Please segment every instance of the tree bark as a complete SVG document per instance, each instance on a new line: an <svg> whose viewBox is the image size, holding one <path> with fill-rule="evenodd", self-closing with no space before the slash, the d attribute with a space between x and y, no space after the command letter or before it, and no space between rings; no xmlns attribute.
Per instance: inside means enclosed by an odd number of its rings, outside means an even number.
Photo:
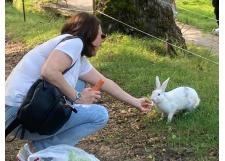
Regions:
<svg viewBox="0 0 225 161"><path fill-rule="evenodd" d="M150 34L164 39L169 38L173 43L175 42L182 47L186 47L185 40L182 36L181 30L176 24L173 13L172 8L172 4L171 0L114 0L96 0L96 9L109 15L121 21L139 29ZM106 32L112 32L117 31L122 32L128 34L145 36L145 35L119 23L98 13L97 12L97 16L102 20L103 28Z"/></svg>

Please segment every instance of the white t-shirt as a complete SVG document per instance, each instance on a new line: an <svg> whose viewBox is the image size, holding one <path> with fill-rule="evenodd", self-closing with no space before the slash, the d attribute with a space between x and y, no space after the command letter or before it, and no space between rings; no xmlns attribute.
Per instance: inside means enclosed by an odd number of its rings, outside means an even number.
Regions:
<svg viewBox="0 0 225 161"><path fill-rule="evenodd" d="M54 50L59 50L68 55L72 58L73 62L76 62L74 66L66 73L64 75L65 80L74 88L78 79L78 77L89 72L92 68L92 66L89 62L85 56L81 57L81 52L83 48L83 41L79 38L70 39L63 42L59 43L61 40L67 36L72 36L68 34L63 34L65 35L60 35L36 47L27 53L20 61L13 70L8 77L6 81L5 92L5 104L10 106L14 106L19 107L22 102L32 84L40 77L41 68L51 52Z"/></svg>

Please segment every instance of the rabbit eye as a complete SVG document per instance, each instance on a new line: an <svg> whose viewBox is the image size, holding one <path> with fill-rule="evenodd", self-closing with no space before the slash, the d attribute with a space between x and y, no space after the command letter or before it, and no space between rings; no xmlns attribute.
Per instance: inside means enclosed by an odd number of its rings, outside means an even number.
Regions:
<svg viewBox="0 0 225 161"><path fill-rule="evenodd" d="M160 96L160 93L158 93L158 96Z"/></svg>

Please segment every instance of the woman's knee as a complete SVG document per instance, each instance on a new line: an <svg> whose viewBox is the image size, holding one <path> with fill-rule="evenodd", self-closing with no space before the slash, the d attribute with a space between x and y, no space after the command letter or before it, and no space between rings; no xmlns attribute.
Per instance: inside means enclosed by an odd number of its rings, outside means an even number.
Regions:
<svg viewBox="0 0 225 161"><path fill-rule="evenodd" d="M107 123L109 119L109 115L107 110L106 107L105 107L101 105L96 105L95 108L96 108L97 116L98 123L105 124Z"/></svg>

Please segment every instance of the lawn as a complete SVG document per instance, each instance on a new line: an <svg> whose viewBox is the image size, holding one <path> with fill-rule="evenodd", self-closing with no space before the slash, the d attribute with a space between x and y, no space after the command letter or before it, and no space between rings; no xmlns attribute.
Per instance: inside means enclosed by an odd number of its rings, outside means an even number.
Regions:
<svg viewBox="0 0 225 161"><path fill-rule="evenodd" d="M169 145L176 150L180 148L190 148L195 150L195 160L208 160L207 155L212 149L218 152L219 138L219 80L219 71L218 66L200 58L190 55L182 53L178 51L179 56L172 58L163 55L165 51L164 44L155 40L137 38L116 33L107 37L96 57L89 59L100 72L120 85L124 89L136 97L149 96L155 85L155 76L158 75L162 81L170 76L170 80L167 91L179 86L189 86L195 88L198 93L201 100L200 106L192 113L188 115L177 115L171 124L167 124L165 120L160 119L160 115L156 114L154 117L150 113L141 120L149 132L154 133L158 135L163 134L166 138ZM54 21L49 21L53 15L46 14L27 13L27 22L24 23L22 14L10 5L6 3L6 34L14 41L18 41L22 42L30 48L58 34L65 18L59 17L54 17ZM188 49L218 63L218 57L211 55L209 51L199 47L189 45ZM179 7L180 2L177 2ZM210 10L203 10L205 12Z"/></svg>
<svg viewBox="0 0 225 161"><path fill-rule="evenodd" d="M201 99L201 103L198 109L193 114L177 117L172 124L166 124L165 120L160 120L159 117L153 118L147 116L143 119L143 123L148 127L151 132L154 128L154 132L159 134L162 133L167 135L167 139L174 148L178 148L179 146L190 147L194 147L197 155L204 156L210 148L218 148L219 125L218 114L219 107L218 104L219 92L218 77L218 65L212 64L193 56L186 57L181 55L175 59L161 56L163 52L162 44L152 40L147 40L132 38L131 37L118 34L114 34L109 37L102 47L98 55L91 60L100 71L110 78L114 80L125 89L137 97L149 95L154 88L156 75L160 76L161 80L165 80L169 76L170 80L167 91L179 86L190 86L196 89ZM206 50L192 47L193 51L211 59L217 61L215 57L208 55Z"/></svg>
<svg viewBox="0 0 225 161"><path fill-rule="evenodd" d="M24 22L23 18L23 14L21 10L17 10L11 5L7 3L6 4L6 32L9 37L14 41L21 41L26 44L27 48L29 48L33 47L39 43L44 41L60 33L60 30L59 30L62 26L65 20L66 19L62 17L58 17L54 15L40 12L32 12L28 10L26 13L26 22Z"/></svg>
<svg viewBox="0 0 225 161"><path fill-rule="evenodd" d="M178 13L177 15L178 21L194 26L206 32L210 32L214 29L218 27L216 21L216 19L214 13L214 9L212 5L212 0L177 0L176 3Z"/></svg>

